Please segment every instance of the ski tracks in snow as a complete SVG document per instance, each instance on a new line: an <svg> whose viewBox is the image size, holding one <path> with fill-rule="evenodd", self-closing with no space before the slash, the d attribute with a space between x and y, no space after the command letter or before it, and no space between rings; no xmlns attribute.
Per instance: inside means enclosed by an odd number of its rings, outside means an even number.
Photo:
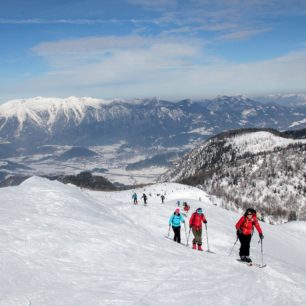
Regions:
<svg viewBox="0 0 306 306"><path fill-rule="evenodd" d="M279 300L282 300L282 306L301 305L304 303L306 295L306 291L300 287L299 283L288 276L278 271L274 268L272 266L268 266L262 269L252 266L242 265L246 273L251 274L250 280L246 280L243 290L245 297L243 305L251 306L268 304L269 305L279 305ZM261 288L261 290L255 289L256 288Z"/></svg>
<svg viewBox="0 0 306 306"><path fill-rule="evenodd" d="M154 296L156 292L160 288L167 282L170 282L172 278L180 273L182 269L181 267L177 267L175 268L167 274L167 276L162 279L156 280L156 282L152 287L148 289L144 295L138 300L134 303L132 304L136 306L139 305L139 306L146 305L150 305L150 301L154 300ZM149 301L145 301L148 300L149 298Z"/></svg>

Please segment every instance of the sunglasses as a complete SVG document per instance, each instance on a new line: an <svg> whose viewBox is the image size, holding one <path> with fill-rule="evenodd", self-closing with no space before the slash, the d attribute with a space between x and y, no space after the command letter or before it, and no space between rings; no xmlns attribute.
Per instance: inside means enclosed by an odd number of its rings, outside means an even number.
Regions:
<svg viewBox="0 0 306 306"><path fill-rule="evenodd" d="M247 215L252 215L250 216L254 215L252 213L248 213Z"/></svg>

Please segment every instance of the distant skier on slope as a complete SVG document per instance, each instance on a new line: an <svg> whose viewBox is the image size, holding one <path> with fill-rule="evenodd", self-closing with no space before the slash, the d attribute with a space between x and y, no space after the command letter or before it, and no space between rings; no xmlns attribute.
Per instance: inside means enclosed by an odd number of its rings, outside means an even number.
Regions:
<svg viewBox="0 0 306 306"><path fill-rule="evenodd" d="M183 204L183 208L186 213L188 213L189 209L190 211L190 206L186 203L188 202L184 202Z"/></svg>
<svg viewBox="0 0 306 306"><path fill-rule="evenodd" d="M174 241L178 242L179 244L181 241L180 231L181 229L181 222L185 223L185 221L183 217L182 217L180 213L180 209L178 207L171 216L169 220L169 230L171 225L174 232Z"/></svg>
<svg viewBox="0 0 306 306"><path fill-rule="evenodd" d="M194 236L193 243L193 249L196 249L196 245L198 245L198 249L199 251L203 251L202 246L202 222L206 224L208 222L207 221L204 214L203 213L202 208L198 208L192 215L189 221L189 225L192 230Z"/></svg>
<svg viewBox="0 0 306 306"><path fill-rule="evenodd" d="M258 232L261 240L264 238L263 233L256 216L256 212L253 208L248 208L245 213L239 220L236 224L237 235L241 245L239 252L239 253L241 260L249 263L253 262L249 256L250 250L250 244L254 229L254 225Z"/></svg>
<svg viewBox="0 0 306 306"><path fill-rule="evenodd" d="M164 202L165 196L163 195L161 195L161 197L162 205Z"/></svg>
<svg viewBox="0 0 306 306"><path fill-rule="evenodd" d="M141 198L143 198L144 204L145 205L147 205L147 196L144 192Z"/></svg>
<svg viewBox="0 0 306 306"><path fill-rule="evenodd" d="M135 192L132 196L132 198L134 202L135 205L138 204L137 198L137 194Z"/></svg>

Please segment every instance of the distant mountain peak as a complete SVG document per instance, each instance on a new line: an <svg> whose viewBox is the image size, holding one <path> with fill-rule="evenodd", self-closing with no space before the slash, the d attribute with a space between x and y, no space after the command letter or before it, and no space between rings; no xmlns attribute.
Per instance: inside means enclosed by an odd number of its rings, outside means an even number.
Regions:
<svg viewBox="0 0 306 306"><path fill-rule="evenodd" d="M65 120L72 120L78 125L84 118L88 108L100 109L102 105L106 105L118 101L117 99L107 100L91 98L91 97L79 97L72 96L65 98L43 97L38 96L33 98L11 100L1 105L0 106L0 117L4 117L6 120L0 127L0 131L9 118L16 118L18 122L18 126L16 135L19 135L26 121L28 120L37 126L51 131L52 127L59 118L65 118Z"/></svg>
<svg viewBox="0 0 306 306"><path fill-rule="evenodd" d="M218 95L216 99L217 100L230 100L239 101L250 100L247 96L243 95Z"/></svg>

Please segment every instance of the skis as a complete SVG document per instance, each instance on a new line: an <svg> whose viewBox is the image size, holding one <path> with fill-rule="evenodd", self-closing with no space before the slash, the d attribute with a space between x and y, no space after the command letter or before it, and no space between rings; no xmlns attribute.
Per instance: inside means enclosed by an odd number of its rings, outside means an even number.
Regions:
<svg viewBox="0 0 306 306"><path fill-rule="evenodd" d="M201 252L205 253L214 254L216 254L216 253L210 250L204 250ZM196 249L195 251L197 251Z"/></svg>
<svg viewBox="0 0 306 306"><path fill-rule="evenodd" d="M173 240L174 239L168 236L163 236L166 238L176 243L177 244L183 245L184 246L188 246L186 244L182 243L183 242L177 243L177 242Z"/></svg>
<svg viewBox="0 0 306 306"><path fill-rule="evenodd" d="M241 259L237 259L238 262L245 264L248 266L251 266L249 267L254 266L259 268L263 268L267 266L266 264L260 265L262 264L251 262L242 261Z"/></svg>
<svg viewBox="0 0 306 306"><path fill-rule="evenodd" d="M237 261L248 266L252 266L253 264L254 263L250 262L243 261L240 259L236 259Z"/></svg>
<svg viewBox="0 0 306 306"><path fill-rule="evenodd" d="M174 241L172 237L168 236L164 236L164 237L178 244L188 247L189 245L186 244L181 242L182 243L177 243L178 242ZM203 254L204 252L208 253L212 254L216 254L216 253L210 250L206 250L204 251L203 250ZM196 249L195 251L197 251Z"/></svg>
<svg viewBox="0 0 306 306"><path fill-rule="evenodd" d="M216 254L216 253L210 250L206 250L205 252L212 254Z"/></svg>
<svg viewBox="0 0 306 306"><path fill-rule="evenodd" d="M260 265L262 264L256 263L251 264L259 268L263 268L267 266L266 264Z"/></svg>

